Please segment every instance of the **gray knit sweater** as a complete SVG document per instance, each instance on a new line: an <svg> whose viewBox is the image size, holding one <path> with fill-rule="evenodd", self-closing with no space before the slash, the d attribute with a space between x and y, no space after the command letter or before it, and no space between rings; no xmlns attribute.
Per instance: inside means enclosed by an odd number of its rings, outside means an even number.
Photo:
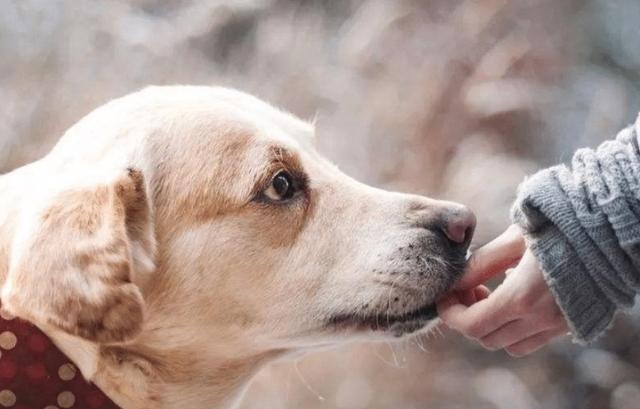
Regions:
<svg viewBox="0 0 640 409"><path fill-rule="evenodd" d="M608 328L616 311L631 307L636 293L640 290L640 152L638 144L639 118L636 124L621 131L614 140L605 142L596 149L581 149L576 152L570 166L560 165L543 170L525 180L519 188L517 199L512 210L513 220L523 228L530 248L539 262L548 284L567 320L576 340L583 343L592 341Z"/></svg>

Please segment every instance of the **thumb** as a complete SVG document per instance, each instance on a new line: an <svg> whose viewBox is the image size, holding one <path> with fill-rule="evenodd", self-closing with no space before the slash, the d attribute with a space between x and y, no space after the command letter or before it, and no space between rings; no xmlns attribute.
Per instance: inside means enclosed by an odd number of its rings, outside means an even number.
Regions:
<svg viewBox="0 0 640 409"><path fill-rule="evenodd" d="M470 259L464 274L460 280L455 284L454 289L459 290L464 290L473 288L485 282L497 274L501 273L519 261L523 254L526 248L524 238L520 230L516 225L512 225L504 232L492 241L477 250Z"/></svg>

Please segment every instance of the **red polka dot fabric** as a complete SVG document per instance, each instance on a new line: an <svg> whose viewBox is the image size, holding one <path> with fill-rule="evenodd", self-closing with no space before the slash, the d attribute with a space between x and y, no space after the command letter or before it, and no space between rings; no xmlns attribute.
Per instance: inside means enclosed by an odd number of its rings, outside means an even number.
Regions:
<svg viewBox="0 0 640 409"><path fill-rule="evenodd" d="M27 322L7 315L0 310L0 408L25 409L115 409L119 408L107 396L94 385L84 379L79 371L69 360L38 328Z"/></svg>

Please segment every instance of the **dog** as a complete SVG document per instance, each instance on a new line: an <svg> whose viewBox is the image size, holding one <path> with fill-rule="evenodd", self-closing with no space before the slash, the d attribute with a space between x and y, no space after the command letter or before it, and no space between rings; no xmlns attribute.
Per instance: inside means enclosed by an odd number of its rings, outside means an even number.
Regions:
<svg viewBox="0 0 640 409"><path fill-rule="evenodd" d="M247 94L226 88L198 86L150 87L110 102L92 112L70 128L46 157L0 177L0 296L3 310L38 325L88 378L122 408L203 408L235 406L253 375L270 361L351 340L384 340L428 329L437 320L434 303L462 273L475 224L473 212L460 204L373 188L349 178L314 149L314 126Z"/></svg>

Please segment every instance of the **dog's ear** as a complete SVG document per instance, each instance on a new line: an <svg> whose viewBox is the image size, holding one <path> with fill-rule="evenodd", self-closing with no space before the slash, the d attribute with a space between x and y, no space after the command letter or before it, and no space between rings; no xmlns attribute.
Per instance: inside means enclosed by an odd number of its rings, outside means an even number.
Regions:
<svg viewBox="0 0 640 409"><path fill-rule="evenodd" d="M21 219L13 246L8 277L2 292L3 307L15 315L45 326L50 326L98 343L113 343L124 342L136 336L141 330L144 318L144 301L139 288L134 283L135 274L152 271L155 246L149 203L142 174L138 171L129 169L110 182L65 190L52 196L34 212Z"/></svg>

